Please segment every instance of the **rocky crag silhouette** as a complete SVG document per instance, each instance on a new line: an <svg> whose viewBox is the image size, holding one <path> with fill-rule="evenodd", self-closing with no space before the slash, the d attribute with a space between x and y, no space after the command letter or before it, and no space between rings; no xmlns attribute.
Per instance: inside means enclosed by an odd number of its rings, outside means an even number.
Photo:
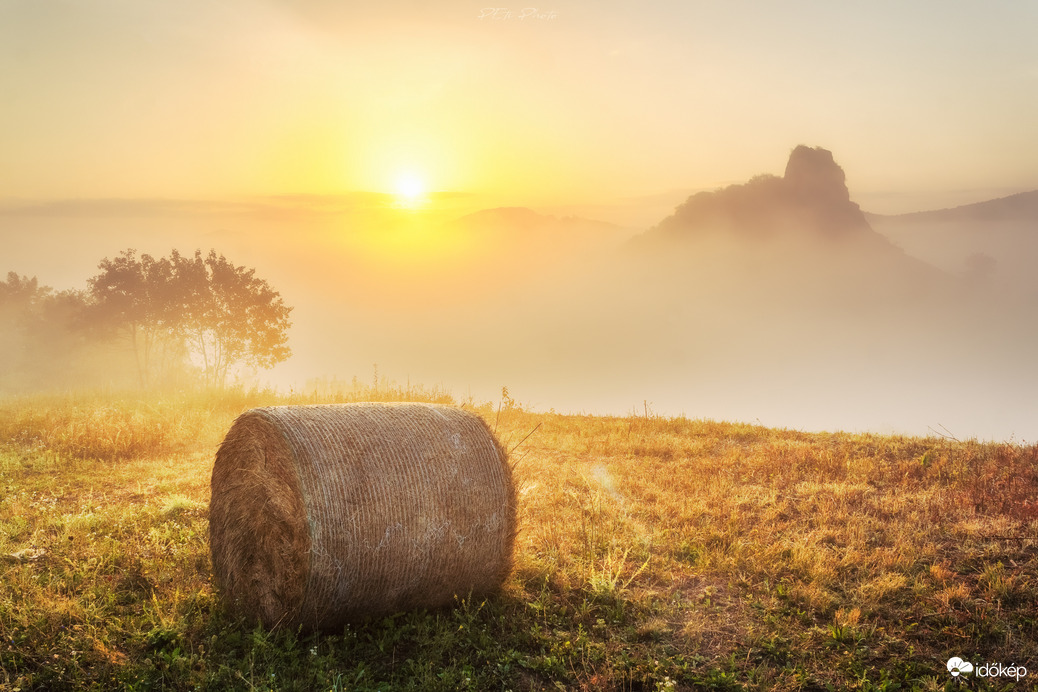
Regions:
<svg viewBox="0 0 1038 692"><path fill-rule="evenodd" d="M858 205L851 201L845 174L829 150L799 145L792 151L783 176L758 175L746 183L693 195L647 234L690 238L711 234L720 234L742 239L792 238L843 239L876 236ZM872 240L883 241L882 236Z"/></svg>
<svg viewBox="0 0 1038 692"><path fill-rule="evenodd" d="M859 206L851 200L844 172L828 149L799 145L791 151L783 176L759 175L744 183L690 196L673 214L631 242L635 250L655 271L671 276L685 275L687 288L710 291L723 286L755 296L802 298L806 294L824 294L833 299L854 297L858 302L882 295L901 298L945 289L946 277L931 265L908 255L873 228Z"/></svg>

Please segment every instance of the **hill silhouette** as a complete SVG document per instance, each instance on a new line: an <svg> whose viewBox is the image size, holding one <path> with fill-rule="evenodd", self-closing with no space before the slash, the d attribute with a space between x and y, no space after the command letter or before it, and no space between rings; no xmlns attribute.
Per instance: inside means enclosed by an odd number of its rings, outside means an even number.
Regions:
<svg viewBox="0 0 1038 692"><path fill-rule="evenodd" d="M1038 190L956 207L896 215L866 215L873 227L913 254L967 280L975 287L999 288L1038 296L1038 281L1033 270L1033 260L1038 250Z"/></svg>
<svg viewBox="0 0 1038 692"><path fill-rule="evenodd" d="M881 296L898 300L931 292L947 282L944 273L903 251L873 228L859 206L851 200L844 172L828 149L799 145L792 150L782 176L758 175L747 182L692 195L668 217L632 241L635 255L657 272L694 290L716 291L722 285L753 300L763 298L770 302L787 298L813 302L851 301L859 306Z"/></svg>
<svg viewBox="0 0 1038 692"><path fill-rule="evenodd" d="M529 288L526 284L543 282L550 275L570 275L576 270L583 272L592 271L599 259L613 252L626 232L623 228L606 222L572 216L559 217L541 213L526 207L498 207L479 210L446 223L440 229L444 238L450 238L469 250L469 262L489 271L489 277L499 277L501 271L508 271L514 278L512 283Z"/></svg>
<svg viewBox="0 0 1038 692"><path fill-rule="evenodd" d="M572 216L560 217L539 213L527 207L496 207L477 211L461 217L448 224L448 228L457 231L476 233L491 233L501 237L521 242L553 240L566 243L577 241L584 243L597 244L614 241L624 229L610 223Z"/></svg>
<svg viewBox="0 0 1038 692"><path fill-rule="evenodd" d="M868 220L881 222L892 220L909 223L981 221L1038 221L1038 190L1033 190L1003 197L944 209L914 212L896 215L866 214Z"/></svg>
<svg viewBox="0 0 1038 692"><path fill-rule="evenodd" d="M878 246L889 245L883 237L873 231L860 207L851 201L844 171L835 161L831 152L823 148L798 145L791 153L782 177L767 174L756 176L746 183L692 195L669 216L648 232L647 236L663 236L692 238L714 234L736 239L869 239Z"/></svg>

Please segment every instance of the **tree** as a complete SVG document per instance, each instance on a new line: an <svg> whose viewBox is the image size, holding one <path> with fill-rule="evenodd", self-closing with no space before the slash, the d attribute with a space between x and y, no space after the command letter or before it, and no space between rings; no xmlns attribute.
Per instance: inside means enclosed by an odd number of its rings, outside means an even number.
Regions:
<svg viewBox="0 0 1038 692"><path fill-rule="evenodd" d="M133 352L139 385L144 388L152 380L153 356L156 351L160 351L160 366L168 366L172 355L177 353L176 329L178 318L172 297L173 281L172 263L166 257L158 260L147 254L137 257L135 249L128 249L112 260L105 258L99 263L100 273L89 280L89 289L94 305L93 315L97 326L123 332L128 339Z"/></svg>
<svg viewBox="0 0 1038 692"><path fill-rule="evenodd" d="M54 292L51 288L39 285L38 280L9 272L6 281L0 281L0 389L9 390L83 384L93 375L100 374L101 368L92 368L100 343L86 319L88 301L85 292L72 290Z"/></svg>
<svg viewBox="0 0 1038 692"><path fill-rule="evenodd" d="M49 289L39 287L37 279L21 276L14 272L9 272L6 281L0 281L0 362L4 363L0 371L0 386L10 385L17 372L21 370L28 351L27 344L27 337L30 326L38 315L41 303L49 293Z"/></svg>
<svg viewBox="0 0 1038 692"><path fill-rule="evenodd" d="M270 287L266 281L255 276L255 270L235 265L213 250L203 258L199 250L190 258L173 251L171 259L174 278L174 300L180 311L180 328L187 340L188 349L204 369L206 384L223 384L232 367L240 365L268 368L286 359L292 353L287 344L287 330L290 325L289 316L292 308L285 306L279 294Z"/></svg>
<svg viewBox="0 0 1038 692"><path fill-rule="evenodd" d="M139 382L143 386L150 384L156 351L162 368L174 363L191 362L200 368L207 385L222 385L234 367L245 366L269 368L287 358L291 352L287 344L290 308L285 306L279 294L255 274L255 270L236 265L214 251L203 257L200 249L190 257L173 250L169 257L156 259L146 254L137 257L135 249L125 251L113 260L105 259L98 265L102 272L89 281L99 318L127 334L134 352Z"/></svg>

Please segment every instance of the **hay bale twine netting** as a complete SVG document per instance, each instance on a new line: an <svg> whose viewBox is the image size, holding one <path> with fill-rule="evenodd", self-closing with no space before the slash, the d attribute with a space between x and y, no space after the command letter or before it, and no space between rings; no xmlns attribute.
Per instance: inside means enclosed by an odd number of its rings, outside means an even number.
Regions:
<svg viewBox="0 0 1038 692"><path fill-rule="evenodd" d="M212 479L209 534L216 585L232 611L270 627L282 626L329 630L370 617L417 607L436 607L452 601L455 595L482 594L498 589L510 569L515 532L515 492L506 455L482 419L457 408L425 404L348 404L257 408L238 416L217 452Z"/></svg>

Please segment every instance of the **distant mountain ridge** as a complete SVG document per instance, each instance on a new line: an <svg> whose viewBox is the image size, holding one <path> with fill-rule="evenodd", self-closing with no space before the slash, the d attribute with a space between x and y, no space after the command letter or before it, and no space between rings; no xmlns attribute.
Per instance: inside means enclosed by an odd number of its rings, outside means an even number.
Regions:
<svg viewBox="0 0 1038 692"><path fill-rule="evenodd" d="M1038 222L1038 189L980 202L935 210L913 212L900 214L881 214L865 213L866 218L872 221L877 220L884 221L894 219L907 222L918 222L922 223L958 221L1000 221L1032 218Z"/></svg>
<svg viewBox="0 0 1038 692"><path fill-rule="evenodd" d="M490 230L510 232L532 232L549 230L556 231L593 231L597 229L607 233L622 230L617 225L606 222L572 216L560 217L539 213L527 207L497 207L479 210L456 219L450 224L453 228L467 230Z"/></svg>
<svg viewBox="0 0 1038 692"><path fill-rule="evenodd" d="M947 271L1011 291L1038 296L1038 278L1034 271L1034 260L1038 255L1038 191L1029 191L987 201L943 209L895 215L868 215L871 224L907 252Z"/></svg>

